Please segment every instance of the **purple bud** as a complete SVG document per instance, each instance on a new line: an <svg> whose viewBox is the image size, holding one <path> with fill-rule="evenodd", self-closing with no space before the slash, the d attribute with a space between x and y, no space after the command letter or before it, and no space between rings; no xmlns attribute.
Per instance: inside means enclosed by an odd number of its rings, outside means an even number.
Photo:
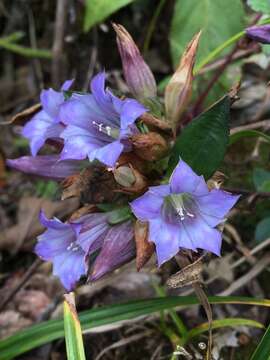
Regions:
<svg viewBox="0 0 270 360"><path fill-rule="evenodd" d="M119 267L134 258L136 254L135 244L134 237L134 231L132 222L128 221L112 227L108 232L104 240L104 243L100 252L94 264L92 273L89 277L90 281L95 281Z"/></svg>
<svg viewBox="0 0 270 360"><path fill-rule="evenodd" d="M45 155L43 156L34 156L36 157L29 156L25 156L15 159L7 159L7 165L25 173L37 175L43 177L60 181L71 175L78 173L80 170L83 162L76 160L61 160L59 155Z"/></svg>
<svg viewBox="0 0 270 360"><path fill-rule="evenodd" d="M269 44L270 42L270 25L262 25L260 26L254 26L246 28L246 35L253 40L264 44Z"/></svg>
<svg viewBox="0 0 270 360"><path fill-rule="evenodd" d="M145 62L138 48L133 40L131 36L123 26L117 24L113 24L114 29L117 34L117 43L122 62L125 79L131 92L134 96L140 100L143 100L149 98L154 98L157 94L157 88L155 79L152 72L149 67Z"/></svg>

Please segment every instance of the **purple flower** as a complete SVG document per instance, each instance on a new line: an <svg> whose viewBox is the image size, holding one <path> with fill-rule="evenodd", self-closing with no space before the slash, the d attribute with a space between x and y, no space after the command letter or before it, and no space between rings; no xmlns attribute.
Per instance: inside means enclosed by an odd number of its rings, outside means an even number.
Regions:
<svg viewBox="0 0 270 360"><path fill-rule="evenodd" d="M156 97L157 93L157 88L155 79L153 74L151 70L144 60L139 50L128 31L122 26L118 24L113 24L114 29L117 34L117 43L122 62L125 79L132 94L139 99L143 101L148 98L152 98Z"/></svg>
<svg viewBox="0 0 270 360"><path fill-rule="evenodd" d="M35 248L35 253L44 260L49 261L53 263L53 274L59 277L64 287L69 291L74 288L75 284L83 275L87 275L89 266L88 261L89 255L100 248L107 233L110 227L106 220L107 216L101 213L95 213L86 215L73 222L64 223L57 219L48 220L42 211L40 217L40 221L47 229L43 234L38 237L38 242Z"/></svg>
<svg viewBox="0 0 270 360"><path fill-rule="evenodd" d="M134 232L133 225L131 221L126 222L112 226L108 232L105 238L100 252L93 266L93 269L89 279L91 281L95 281L99 279L105 275L111 272L117 268L130 261L134 258L136 253L134 237Z"/></svg>
<svg viewBox="0 0 270 360"><path fill-rule="evenodd" d="M67 177L74 174L79 173L82 166L82 162L77 160L61 160L59 155L46 155L42 156L25 156L15 159L7 159L6 161L7 165L18 170L28 174L31 174L47 178L56 180L61 181Z"/></svg>
<svg viewBox="0 0 270 360"><path fill-rule="evenodd" d="M265 25L257 26L257 25L250 27L246 28L246 35L250 38L258 42L265 44L269 44L270 42L270 25L268 24L269 25Z"/></svg>
<svg viewBox="0 0 270 360"><path fill-rule="evenodd" d="M23 128L22 135L28 139L29 139L30 143L31 152L34 157L37 154L39 150L44 144L47 139L52 139L59 138L60 134L64 130L64 125L60 123L59 110L61 105L65 100L63 92L69 89L73 82L73 80L67 80L63 85L60 92L58 92L52 89L44 90L41 93L40 98L43 109L36 114Z"/></svg>
<svg viewBox="0 0 270 360"><path fill-rule="evenodd" d="M224 221L225 216L238 200L240 196L235 196L221 190L214 189L210 192L203 177L196 175L190 167L181 159L171 177L169 184L151 187L145 194L132 202L131 205L132 210L139 220L149 222L149 240L155 243L159 266L177 254L181 248L190 249L195 251L200 248L220 256L222 238L221 234L215 227Z"/></svg>
<svg viewBox="0 0 270 360"><path fill-rule="evenodd" d="M60 113L60 118L67 126L61 134L61 136L64 140L64 147L61 156L62 159L83 159L88 157L90 161L96 159L108 166L113 167L123 151L130 151L130 145L127 137L133 133L138 131L134 124L137 118L143 114L146 110L140 103L133 99L128 99L122 100L113 95L109 90L105 89L105 73L100 73L91 80L91 88L92 94L84 95L74 94L72 98L61 106Z"/></svg>
<svg viewBox="0 0 270 360"><path fill-rule="evenodd" d="M81 228L81 224L77 223L63 223L59 220L55 218L51 220L47 219L43 212L40 213L40 221L47 229L42 235L38 236L38 242L35 248L35 253L44 260L49 261L53 263L53 274L59 277L64 287L69 291L73 288L80 277L87 274L88 268L86 260L86 254L78 244L76 241L78 234Z"/></svg>

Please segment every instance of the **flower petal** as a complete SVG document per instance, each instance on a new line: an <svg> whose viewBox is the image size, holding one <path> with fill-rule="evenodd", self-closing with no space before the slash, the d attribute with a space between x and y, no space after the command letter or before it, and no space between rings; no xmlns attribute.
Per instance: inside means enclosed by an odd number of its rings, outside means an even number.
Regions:
<svg viewBox="0 0 270 360"><path fill-rule="evenodd" d="M178 164L172 173L170 181L171 189L173 193L183 193L185 192L193 194L200 195L208 194L209 191L203 177L199 176L193 171L189 165L182 160L180 160Z"/></svg>
<svg viewBox="0 0 270 360"><path fill-rule="evenodd" d="M70 79L72 80L66 80L63 84L61 88L62 91L66 91L70 89L70 88L74 82L74 79Z"/></svg>
<svg viewBox="0 0 270 360"><path fill-rule="evenodd" d="M77 126L72 125L68 125L65 129L61 134L61 136L64 140L64 147L61 154L61 160L68 159L78 159L76 160L84 159L94 150L98 148L104 144L98 140L99 139L92 136L92 135L89 131Z"/></svg>
<svg viewBox="0 0 270 360"><path fill-rule="evenodd" d="M157 194L155 194L150 190L140 197L131 202L130 204L132 211L138 219L142 221L146 221L151 219L155 219L156 217L160 216L160 213L163 202L163 197Z"/></svg>
<svg viewBox="0 0 270 360"><path fill-rule="evenodd" d="M196 197L196 202L199 208L201 216L207 222L209 226L213 227L217 225L223 221L225 216L238 200L240 196L238 195L233 195L224 191L216 189L213 189L209 194L201 196Z"/></svg>
<svg viewBox="0 0 270 360"><path fill-rule="evenodd" d="M114 142L96 149L90 152L89 155L89 160L92 161L95 159L97 159L104 164L110 167L114 167L116 163L124 148L124 145L118 141L114 141Z"/></svg>
<svg viewBox="0 0 270 360"><path fill-rule="evenodd" d="M97 246L101 247L104 239L110 227L107 221L107 215L100 213L94 213L88 215L85 217L80 218L80 221L83 222L83 226L78 237L77 242L85 252L87 254L95 249L96 251ZM94 245L95 242L95 247Z"/></svg>
<svg viewBox="0 0 270 360"><path fill-rule="evenodd" d="M15 159L7 159L6 161L7 165L25 173L31 174L43 177L60 181L71 175L78 173L80 170L82 165L80 161L74 160L61 160L59 155L46 155L42 156L25 156Z"/></svg>
<svg viewBox="0 0 270 360"><path fill-rule="evenodd" d="M182 227L188 237L189 237L196 248L205 250L213 253L220 256L221 245L222 241L222 237L221 233L217 230L210 227L201 217L197 216L195 220L185 220Z"/></svg>
<svg viewBox="0 0 270 360"><path fill-rule="evenodd" d="M64 94L61 92L56 91L51 88L47 90L42 90L40 97L41 103L44 111L52 118L54 122L58 122L58 114L60 106L64 101Z"/></svg>
<svg viewBox="0 0 270 360"><path fill-rule="evenodd" d="M161 218L155 219L150 220L149 225L149 241L155 242L158 264L160 266L165 262L169 260L176 255L179 251L179 246L178 242L179 234L179 228L176 226L165 222Z"/></svg>
<svg viewBox="0 0 270 360"><path fill-rule="evenodd" d="M47 139L52 138L58 138L65 127L61 124L55 123L51 117L43 110L35 115L23 128L22 135L27 138L30 142L31 152L34 157L39 150L44 144Z"/></svg>
<svg viewBox="0 0 270 360"><path fill-rule="evenodd" d="M64 253L59 255L54 258L53 265L53 274L59 277L63 285L67 291L71 291L75 286L76 282L80 279L80 277L87 274L88 267L85 261L85 254L81 249L76 251L71 251L68 253Z"/></svg>
<svg viewBox="0 0 270 360"><path fill-rule="evenodd" d="M128 99L124 100L120 115L121 123L121 129L125 129L131 125L144 113L148 110L142 105L137 101L133 99Z"/></svg>
<svg viewBox="0 0 270 360"><path fill-rule="evenodd" d="M106 236L103 243L102 249L95 262L92 273L89 280L95 281L99 279L108 273L114 270L125 263L131 260L135 257L136 250L135 248L134 233L133 226L131 222L124 222L124 223L111 227Z"/></svg>

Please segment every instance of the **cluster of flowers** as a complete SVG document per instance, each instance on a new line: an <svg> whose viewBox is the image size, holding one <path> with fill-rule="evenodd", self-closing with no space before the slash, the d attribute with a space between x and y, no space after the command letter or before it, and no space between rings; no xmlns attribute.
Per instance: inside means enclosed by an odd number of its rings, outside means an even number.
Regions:
<svg viewBox="0 0 270 360"><path fill-rule="evenodd" d="M188 249L193 251L204 250L220 255L222 235L216 226L224 221L226 215L236 202L238 197L218 189L209 190L205 179L195 173L182 159L179 162L166 185L160 177L153 180L147 171L142 170L147 159L157 160L165 154L156 150L163 141L168 148L172 142L175 125L189 100L194 61L199 35L193 39L165 93L165 117L170 123L162 126L163 119L152 118L152 126L143 121L146 113L151 118L152 105L156 100L157 90L154 76L142 57L131 37L122 26L114 25L117 35L117 42L122 60L125 79L134 98L120 98L114 95L112 91L105 87L105 73L99 73L91 81L91 93L84 94L69 91L73 81L66 81L59 92L52 89L42 91L41 96L42 109L23 127L22 135L29 139L32 155L8 161L9 166L25 172L59 180L78 173L85 168L101 164L104 172L114 173L115 169L119 169L122 156L127 153L132 154L126 166L114 177L122 192L120 204L130 207L129 215L117 224L110 222L111 212L101 212L97 206L94 211L67 222L62 222L56 218L49 220L42 211L39 219L47 230L39 236L35 251L42 259L53 262L53 273L58 276L66 289L71 291L82 276L89 276L90 281L96 280L134 258L140 244L137 240L138 236L144 239L143 249L148 248L147 261L155 249L159 266L170 259L183 249ZM60 149L59 154L49 155L36 155L46 141ZM143 140L140 145L145 144L144 151L135 152L134 136L138 140L141 136ZM133 185L139 172L144 181L142 187L137 187L135 193ZM162 130L167 127L172 131L163 136ZM143 236L136 230L138 226L145 230ZM106 192L114 191L107 187Z"/></svg>

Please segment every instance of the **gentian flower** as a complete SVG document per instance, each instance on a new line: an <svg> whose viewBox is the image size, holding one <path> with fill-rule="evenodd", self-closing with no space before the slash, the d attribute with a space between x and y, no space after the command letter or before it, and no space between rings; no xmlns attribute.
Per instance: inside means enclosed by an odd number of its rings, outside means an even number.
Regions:
<svg viewBox="0 0 270 360"><path fill-rule="evenodd" d="M59 181L63 180L67 177L79 173L82 167L82 162L77 160L61 160L59 155L44 155L40 156L25 156L15 159L7 159L6 162L9 167L13 168L25 173L40 176L45 178L52 179Z"/></svg>
<svg viewBox="0 0 270 360"><path fill-rule="evenodd" d="M247 36L253 40L264 44L269 44L270 42L270 25L268 24L266 25L257 25L246 28L246 30L245 31Z"/></svg>
<svg viewBox="0 0 270 360"><path fill-rule="evenodd" d="M91 282L99 279L105 275L109 273L135 258L136 252L135 242L134 237L134 229L133 225L131 221L127 221L116 225L112 226L107 233L103 244L100 252L94 263L92 272L89 278Z"/></svg>
<svg viewBox="0 0 270 360"><path fill-rule="evenodd" d="M140 103L133 99L126 99L122 100L113 95L109 90L105 89L105 73L100 73L91 80L91 90L92 94L84 95L74 94L69 101L65 102L61 107L60 112L60 118L67 126L61 134L61 136L64 140L64 147L60 157L63 159L83 159L88 157L90 161L96 159L108 166L113 167L123 151L129 151L131 146L128 140L128 136L139 131L134 124L137 118L147 111Z"/></svg>
<svg viewBox="0 0 270 360"><path fill-rule="evenodd" d="M47 229L42 235L38 236L38 242L35 248L35 253L44 260L49 261L53 263L53 274L59 277L64 287L69 291L73 289L76 283L83 275L87 275L89 266L88 261L89 255L100 248L107 233L110 227L106 220L106 215L99 213L95 213L86 215L73 222L62 223L59 219L55 218L51 220L47 219L42 211L40 214L40 221Z"/></svg>
<svg viewBox="0 0 270 360"><path fill-rule="evenodd" d="M118 24L113 24L113 27L117 34L117 43L122 62L123 70L126 82L132 94L137 98L142 101L143 101L149 98L155 98L157 94L157 87L155 79L153 74L151 70L144 60L139 50L128 31L122 26Z"/></svg>
<svg viewBox="0 0 270 360"><path fill-rule="evenodd" d="M189 249L195 251L202 249L220 256L222 237L220 231L214 228L224 221L225 216L238 200L239 196L232 195L224 191L216 189L209 191L203 176L199 176L181 159L171 176L169 184L151 187L145 194L132 202L131 205L132 211L139 220L149 222L149 240L155 243L157 252L158 264L160 265L167 261L177 254L181 248Z"/></svg>
<svg viewBox="0 0 270 360"><path fill-rule="evenodd" d="M60 134L64 130L64 125L60 121L59 114L59 110L61 105L65 100L63 92L68 90L72 84L74 80L68 80L62 85L60 93L52 89L44 90L41 93L40 98L42 106L42 110L37 113L23 128L22 135L28 139L29 139L30 143L31 153L35 157L39 150L44 144L47 139L52 139L59 138Z"/></svg>

